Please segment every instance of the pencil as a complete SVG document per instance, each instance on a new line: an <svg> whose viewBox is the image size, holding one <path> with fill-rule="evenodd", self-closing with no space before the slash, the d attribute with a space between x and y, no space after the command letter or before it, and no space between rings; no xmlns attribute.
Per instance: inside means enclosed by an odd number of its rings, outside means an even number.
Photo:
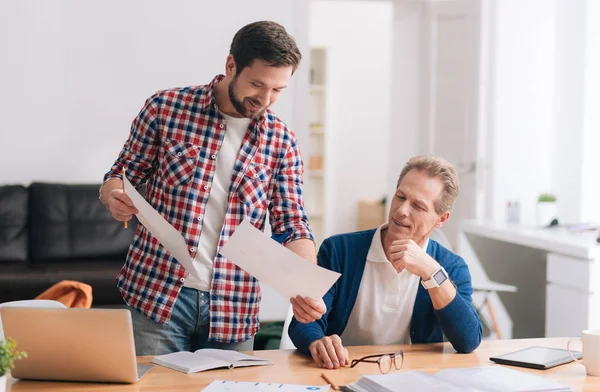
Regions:
<svg viewBox="0 0 600 392"><path fill-rule="evenodd" d="M122 170L122 189L125 194L125 168L123 165ZM124 228L128 228L128 222L126 221L124 221Z"/></svg>
<svg viewBox="0 0 600 392"><path fill-rule="evenodd" d="M329 384L331 385L332 389L336 390L340 390L339 389L336 384L332 382L332 381L328 376L323 373L321 373L321 377Z"/></svg>

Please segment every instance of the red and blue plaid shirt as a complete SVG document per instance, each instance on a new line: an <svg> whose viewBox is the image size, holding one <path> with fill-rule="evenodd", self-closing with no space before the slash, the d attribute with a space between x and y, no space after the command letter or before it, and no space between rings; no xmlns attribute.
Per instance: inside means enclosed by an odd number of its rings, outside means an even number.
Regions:
<svg viewBox="0 0 600 392"><path fill-rule="evenodd" d="M142 110L132 123L130 135L116 161L104 179L121 178L122 167L126 168L128 178L134 186L139 187L146 183L146 200L183 235L188 245L191 259L195 256L202 231L205 210L215 172L217 158L227 127L225 120L216 107L213 86L224 78L219 75L208 85L160 91L147 100ZM258 329L260 290L258 281L218 253L239 224L246 219L259 229L264 230L268 211L273 235L286 236L285 243L302 238L313 239L303 206L302 193L303 164L295 137L283 122L268 109L262 116L252 121L245 136L234 167L227 210L214 262L210 296L211 318L209 340L223 342L239 342L251 338ZM126 303L137 309L156 322L163 323L169 319L187 272L147 230L139 223L124 265L117 277L117 284Z"/></svg>

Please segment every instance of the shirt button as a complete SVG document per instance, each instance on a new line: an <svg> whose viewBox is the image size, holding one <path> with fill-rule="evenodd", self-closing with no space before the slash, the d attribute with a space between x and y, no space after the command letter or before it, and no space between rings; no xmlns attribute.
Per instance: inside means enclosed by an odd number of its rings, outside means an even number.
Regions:
<svg viewBox="0 0 600 392"><path fill-rule="evenodd" d="M255 173L254 178L258 178L258 174L256 174Z"/></svg>
<svg viewBox="0 0 600 392"><path fill-rule="evenodd" d="M224 128L224 124L220 124L219 127L219 128L223 129Z"/></svg>
<svg viewBox="0 0 600 392"><path fill-rule="evenodd" d="M180 281L181 282L183 283L185 279L183 278L181 278Z"/></svg>
<svg viewBox="0 0 600 392"><path fill-rule="evenodd" d="M203 188L204 190L208 190L210 188L208 186L204 186Z"/></svg>
<svg viewBox="0 0 600 392"><path fill-rule="evenodd" d="M201 221L201 216L198 216L197 219L199 221Z"/></svg>
<svg viewBox="0 0 600 392"><path fill-rule="evenodd" d="M181 157L183 155L182 152L178 152L177 155L179 157Z"/></svg>
<svg viewBox="0 0 600 392"><path fill-rule="evenodd" d="M195 252L196 248L195 247L191 247L190 250L190 252Z"/></svg>
<svg viewBox="0 0 600 392"><path fill-rule="evenodd" d="M210 157L214 160L217 158L216 154L214 154Z"/></svg>

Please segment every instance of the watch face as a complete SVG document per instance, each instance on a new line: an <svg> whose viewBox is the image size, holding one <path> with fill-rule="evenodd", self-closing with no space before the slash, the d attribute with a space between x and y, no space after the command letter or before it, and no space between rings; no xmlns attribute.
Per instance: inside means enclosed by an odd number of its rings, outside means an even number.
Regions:
<svg viewBox="0 0 600 392"><path fill-rule="evenodd" d="M441 285L447 278L447 277L443 270L439 269L433 276L434 281L435 280L438 285Z"/></svg>

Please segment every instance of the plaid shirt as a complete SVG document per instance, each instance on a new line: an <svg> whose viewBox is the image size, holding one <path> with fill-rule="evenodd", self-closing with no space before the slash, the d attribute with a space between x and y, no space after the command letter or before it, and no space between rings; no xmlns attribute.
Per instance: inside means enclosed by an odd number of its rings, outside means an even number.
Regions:
<svg viewBox="0 0 600 392"><path fill-rule="evenodd" d="M211 318L209 340L223 342L239 342L251 338L258 329L258 316L260 297L260 287L258 281L218 253L244 218L264 232L267 210L269 214L273 235L280 236L286 235L285 243L302 238L313 239L303 206L302 193L303 164L295 137L285 124L267 109L262 117L253 120L244 138L234 167L228 205L215 259L210 294ZM219 74L209 85L159 91L147 100L142 110L132 123L130 135L116 161L104 179L119 178L123 165L132 184L138 188L146 182L146 200L183 235L188 245L191 258L195 256L202 231L204 214L216 167L216 160L227 126L215 103L213 86L225 77ZM187 274L185 270L147 230L139 223L124 265L117 277L117 284L126 303L139 310L152 320L162 323L170 319L172 310Z"/></svg>

